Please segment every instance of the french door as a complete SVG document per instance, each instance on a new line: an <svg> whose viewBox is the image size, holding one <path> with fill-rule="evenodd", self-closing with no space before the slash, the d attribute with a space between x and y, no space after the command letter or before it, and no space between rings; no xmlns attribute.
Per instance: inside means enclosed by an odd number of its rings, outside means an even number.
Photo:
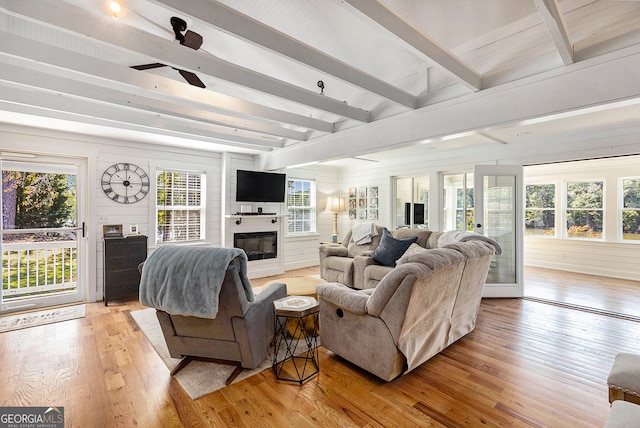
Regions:
<svg viewBox="0 0 640 428"><path fill-rule="evenodd" d="M81 159L39 156L25 153L3 153L0 165L2 170L2 221L0 230L2 259L2 286L0 294L0 313L72 303L84 300L86 295L86 242L84 198L85 191L86 161Z"/></svg>
<svg viewBox="0 0 640 428"><path fill-rule="evenodd" d="M484 290L483 297L523 297L523 195L522 166L493 165L495 166L476 165L474 172L474 231L496 240L502 248L502 254L494 256Z"/></svg>

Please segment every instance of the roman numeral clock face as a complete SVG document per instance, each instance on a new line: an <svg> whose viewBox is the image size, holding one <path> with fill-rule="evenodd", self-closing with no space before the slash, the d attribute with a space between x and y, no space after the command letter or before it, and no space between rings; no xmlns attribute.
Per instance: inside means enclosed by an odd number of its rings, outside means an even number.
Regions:
<svg viewBox="0 0 640 428"><path fill-rule="evenodd" d="M133 164L127 163L118 163L111 166L105 170L102 176L101 181L102 188L106 195L115 202L127 204L137 202L143 199L149 191L150 185L149 178L143 169Z"/></svg>

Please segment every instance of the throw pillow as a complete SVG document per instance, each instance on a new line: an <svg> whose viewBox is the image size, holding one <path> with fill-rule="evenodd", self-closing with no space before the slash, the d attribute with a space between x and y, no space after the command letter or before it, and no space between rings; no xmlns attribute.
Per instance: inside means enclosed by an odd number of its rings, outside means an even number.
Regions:
<svg viewBox="0 0 640 428"><path fill-rule="evenodd" d="M401 264L403 263L406 258L406 256L425 250L425 248L420 246L416 243L412 243L399 259L396 260L396 265Z"/></svg>
<svg viewBox="0 0 640 428"><path fill-rule="evenodd" d="M413 237L401 239L397 239L393 237L387 228L383 228L380 243L371 255L376 261L386 266L396 267L396 260L402 256L409 247L409 246L417 241L418 237Z"/></svg>

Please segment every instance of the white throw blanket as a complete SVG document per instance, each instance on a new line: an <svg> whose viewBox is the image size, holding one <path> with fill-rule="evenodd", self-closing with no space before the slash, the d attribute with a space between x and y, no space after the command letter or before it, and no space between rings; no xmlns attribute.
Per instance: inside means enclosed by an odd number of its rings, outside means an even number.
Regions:
<svg viewBox="0 0 640 428"><path fill-rule="evenodd" d="M363 223L355 224L352 228L352 238L355 243L359 245L367 244L371 242L373 237L378 235L374 222L367 222Z"/></svg>
<svg viewBox="0 0 640 428"><path fill-rule="evenodd" d="M243 250L234 248L199 247L171 245L163 245L152 252L144 264L140 285L140 301L143 305L156 308L171 314L193 316L207 318L215 318L218 310L219 293L229 264L237 257L239 275L248 300L253 301L254 297L250 282L246 274L247 266L247 257Z"/></svg>

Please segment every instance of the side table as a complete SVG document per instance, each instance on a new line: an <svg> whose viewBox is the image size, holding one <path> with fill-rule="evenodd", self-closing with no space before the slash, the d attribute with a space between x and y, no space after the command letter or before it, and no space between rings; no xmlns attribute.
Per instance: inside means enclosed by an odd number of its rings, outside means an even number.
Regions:
<svg viewBox="0 0 640 428"><path fill-rule="evenodd" d="M319 373L318 332L318 323L319 305L315 298L308 296L289 296L274 301L275 318L274 325L274 341L275 347L274 352L273 369L277 379L301 384ZM293 333L288 333L286 324L293 325ZM305 325L314 325L313 329L309 330Z"/></svg>

